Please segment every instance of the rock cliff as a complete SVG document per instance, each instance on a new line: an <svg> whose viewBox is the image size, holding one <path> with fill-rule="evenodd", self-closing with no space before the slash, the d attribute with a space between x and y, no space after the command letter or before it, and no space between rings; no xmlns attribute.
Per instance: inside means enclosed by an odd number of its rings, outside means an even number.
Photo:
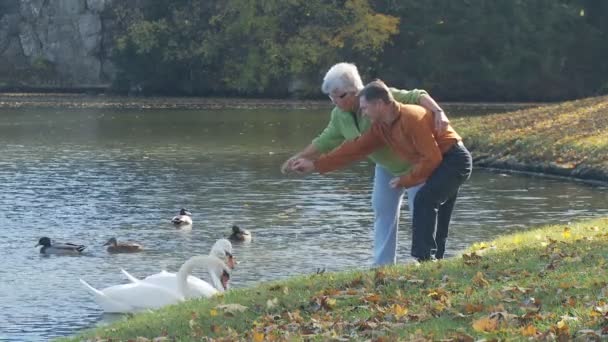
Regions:
<svg viewBox="0 0 608 342"><path fill-rule="evenodd" d="M114 68L108 57L111 49L111 33L112 21L104 14L113 0L0 0L0 88L103 88L107 87L115 72Z"/></svg>

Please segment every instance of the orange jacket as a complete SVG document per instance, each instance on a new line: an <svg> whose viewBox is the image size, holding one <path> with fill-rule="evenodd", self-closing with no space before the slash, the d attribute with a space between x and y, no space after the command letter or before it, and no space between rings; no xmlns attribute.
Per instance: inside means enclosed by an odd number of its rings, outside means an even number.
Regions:
<svg viewBox="0 0 608 342"><path fill-rule="evenodd" d="M317 171L321 173L329 172L343 167L352 162L363 158L377 149L387 145L399 156L414 165L412 169L400 178L399 185L408 188L426 181L442 160L442 155L462 139L449 124L447 129L437 137L434 132L433 115L429 110L417 105L405 105L395 101L392 110L398 114L396 120L389 124L376 121L368 132L353 140L345 142L339 147L327 154L321 156L314 164Z"/></svg>

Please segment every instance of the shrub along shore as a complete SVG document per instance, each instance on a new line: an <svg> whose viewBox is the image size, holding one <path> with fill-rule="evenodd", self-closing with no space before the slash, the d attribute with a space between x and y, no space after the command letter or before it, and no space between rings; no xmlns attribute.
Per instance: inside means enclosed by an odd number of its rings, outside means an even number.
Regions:
<svg viewBox="0 0 608 342"><path fill-rule="evenodd" d="M458 132L464 137L466 146L472 151L475 165L511 170L538 172L553 175L569 177L590 181L608 182L608 96L603 96L548 105L506 113L474 117L465 117L452 120Z"/></svg>
<svg viewBox="0 0 608 342"><path fill-rule="evenodd" d="M553 340L600 340L608 337L608 281L605 270L608 263L608 217L565 225L545 226L473 245L460 256L433 263L401 265L376 269L316 274L263 284L252 288L233 290L209 300L195 300L148 313L138 314L111 325L84 332L72 340L160 340L245 340L249 341L298 340L362 340L391 341L396 339L423 341L523 340L528 339ZM599 97L494 115L454 119L453 123L476 155L477 164L538 171L606 182L608 173L608 97Z"/></svg>

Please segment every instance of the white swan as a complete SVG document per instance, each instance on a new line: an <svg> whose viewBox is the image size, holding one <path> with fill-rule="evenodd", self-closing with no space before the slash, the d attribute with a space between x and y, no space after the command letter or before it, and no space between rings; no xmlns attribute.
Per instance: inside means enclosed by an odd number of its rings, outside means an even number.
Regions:
<svg viewBox="0 0 608 342"><path fill-rule="evenodd" d="M187 297L187 278L189 274L195 266L203 265L207 267L211 278L215 286L222 289L226 289L230 274L230 270L223 261L213 256L194 256L183 264L176 276L176 288L174 289L156 285L150 282L136 280L132 283L120 285L111 286L101 290L96 289L80 278L80 282L92 293L97 304L107 313L125 313L136 312L148 309L154 309L184 301Z"/></svg>
<svg viewBox="0 0 608 342"><path fill-rule="evenodd" d="M228 284L229 274L223 274L218 278L218 274L210 273L211 280L214 284L212 285L201 279L191 275L187 276L187 285L184 293L186 298L193 298L204 297L208 298L218 293L228 289ZM142 282L159 286L172 291L176 291L178 286L177 274L168 272L164 270L158 273L148 276L141 280L129 274L126 270L122 269L122 273L133 283ZM229 269L234 269L235 261L232 254L232 244L226 239L219 239L213 246L209 255L210 256L221 260L225 260L225 264Z"/></svg>

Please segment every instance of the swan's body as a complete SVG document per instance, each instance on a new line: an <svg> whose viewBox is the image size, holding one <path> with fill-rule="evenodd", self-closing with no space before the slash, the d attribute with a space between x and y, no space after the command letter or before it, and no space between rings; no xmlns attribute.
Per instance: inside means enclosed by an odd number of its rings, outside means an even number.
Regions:
<svg viewBox="0 0 608 342"><path fill-rule="evenodd" d="M228 288L228 283L224 284L215 283L215 287L202 279L189 275L187 278L187 285L184 293L186 298L191 298L204 297L208 298L220 292L222 292ZM122 271L132 283L142 282L146 282L154 285L163 287L172 291L176 290L178 286L178 279L176 273L168 272L164 270L158 273L148 276L141 280L133 276L123 269ZM219 239L213 246L209 256L222 262L226 260L225 265L232 270L235 262L232 255L232 245L227 239ZM212 275L212 280L216 281Z"/></svg>
<svg viewBox="0 0 608 342"><path fill-rule="evenodd" d="M51 254L60 255L73 254L71 255L80 254L87 246L70 243L52 243L50 238L46 237L40 238L38 244L34 247L41 246L40 251L41 254Z"/></svg>
<svg viewBox="0 0 608 342"><path fill-rule="evenodd" d="M131 253L143 251L143 247L139 244L130 242L118 242L116 238L112 237L103 245L107 247L107 251L111 253Z"/></svg>
<svg viewBox="0 0 608 342"><path fill-rule="evenodd" d="M248 230L242 229L238 226L237 225L233 225L232 229L232 233L229 237L228 239L232 241L239 242L251 242L252 238L251 234Z"/></svg>
<svg viewBox="0 0 608 342"><path fill-rule="evenodd" d="M140 280L128 273L126 270L122 269L122 273L133 283L141 282L161 287L174 292L178 290L178 285L177 274L168 272L164 270L159 273L154 274ZM204 297L208 298L220 292L220 291L205 281L190 274L187 278L187 286L184 294L186 298L195 298Z"/></svg>
<svg viewBox="0 0 608 342"><path fill-rule="evenodd" d="M141 281L129 275L129 278L133 283L111 286L101 290L97 290L81 279L81 281L94 296L95 300L98 304L105 312L120 313L136 312L148 309L154 309L184 301L190 295L188 277L194 267L199 265L203 265L207 267L211 278L216 287L223 290L227 287L227 283L229 279L229 269L221 260L213 256L196 256L191 258L181 266L179 271L175 276L174 287L168 286L160 286L155 284L156 279L149 281ZM160 275L158 278L167 278Z"/></svg>
<svg viewBox="0 0 608 342"><path fill-rule="evenodd" d="M187 226L191 226L192 224L192 213L187 210L183 208L182 208L177 216L173 217L170 221L177 227Z"/></svg>
<svg viewBox="0 0 608 342"><path fill-rule="evenodd" d="M155 309L182 301L184 297L173 291L155 285L142 282L111 286L101 290L97 290L80 278L80 281L94 296L96 303L107 313L127 313L136 312L148 309Z"/></svg>

